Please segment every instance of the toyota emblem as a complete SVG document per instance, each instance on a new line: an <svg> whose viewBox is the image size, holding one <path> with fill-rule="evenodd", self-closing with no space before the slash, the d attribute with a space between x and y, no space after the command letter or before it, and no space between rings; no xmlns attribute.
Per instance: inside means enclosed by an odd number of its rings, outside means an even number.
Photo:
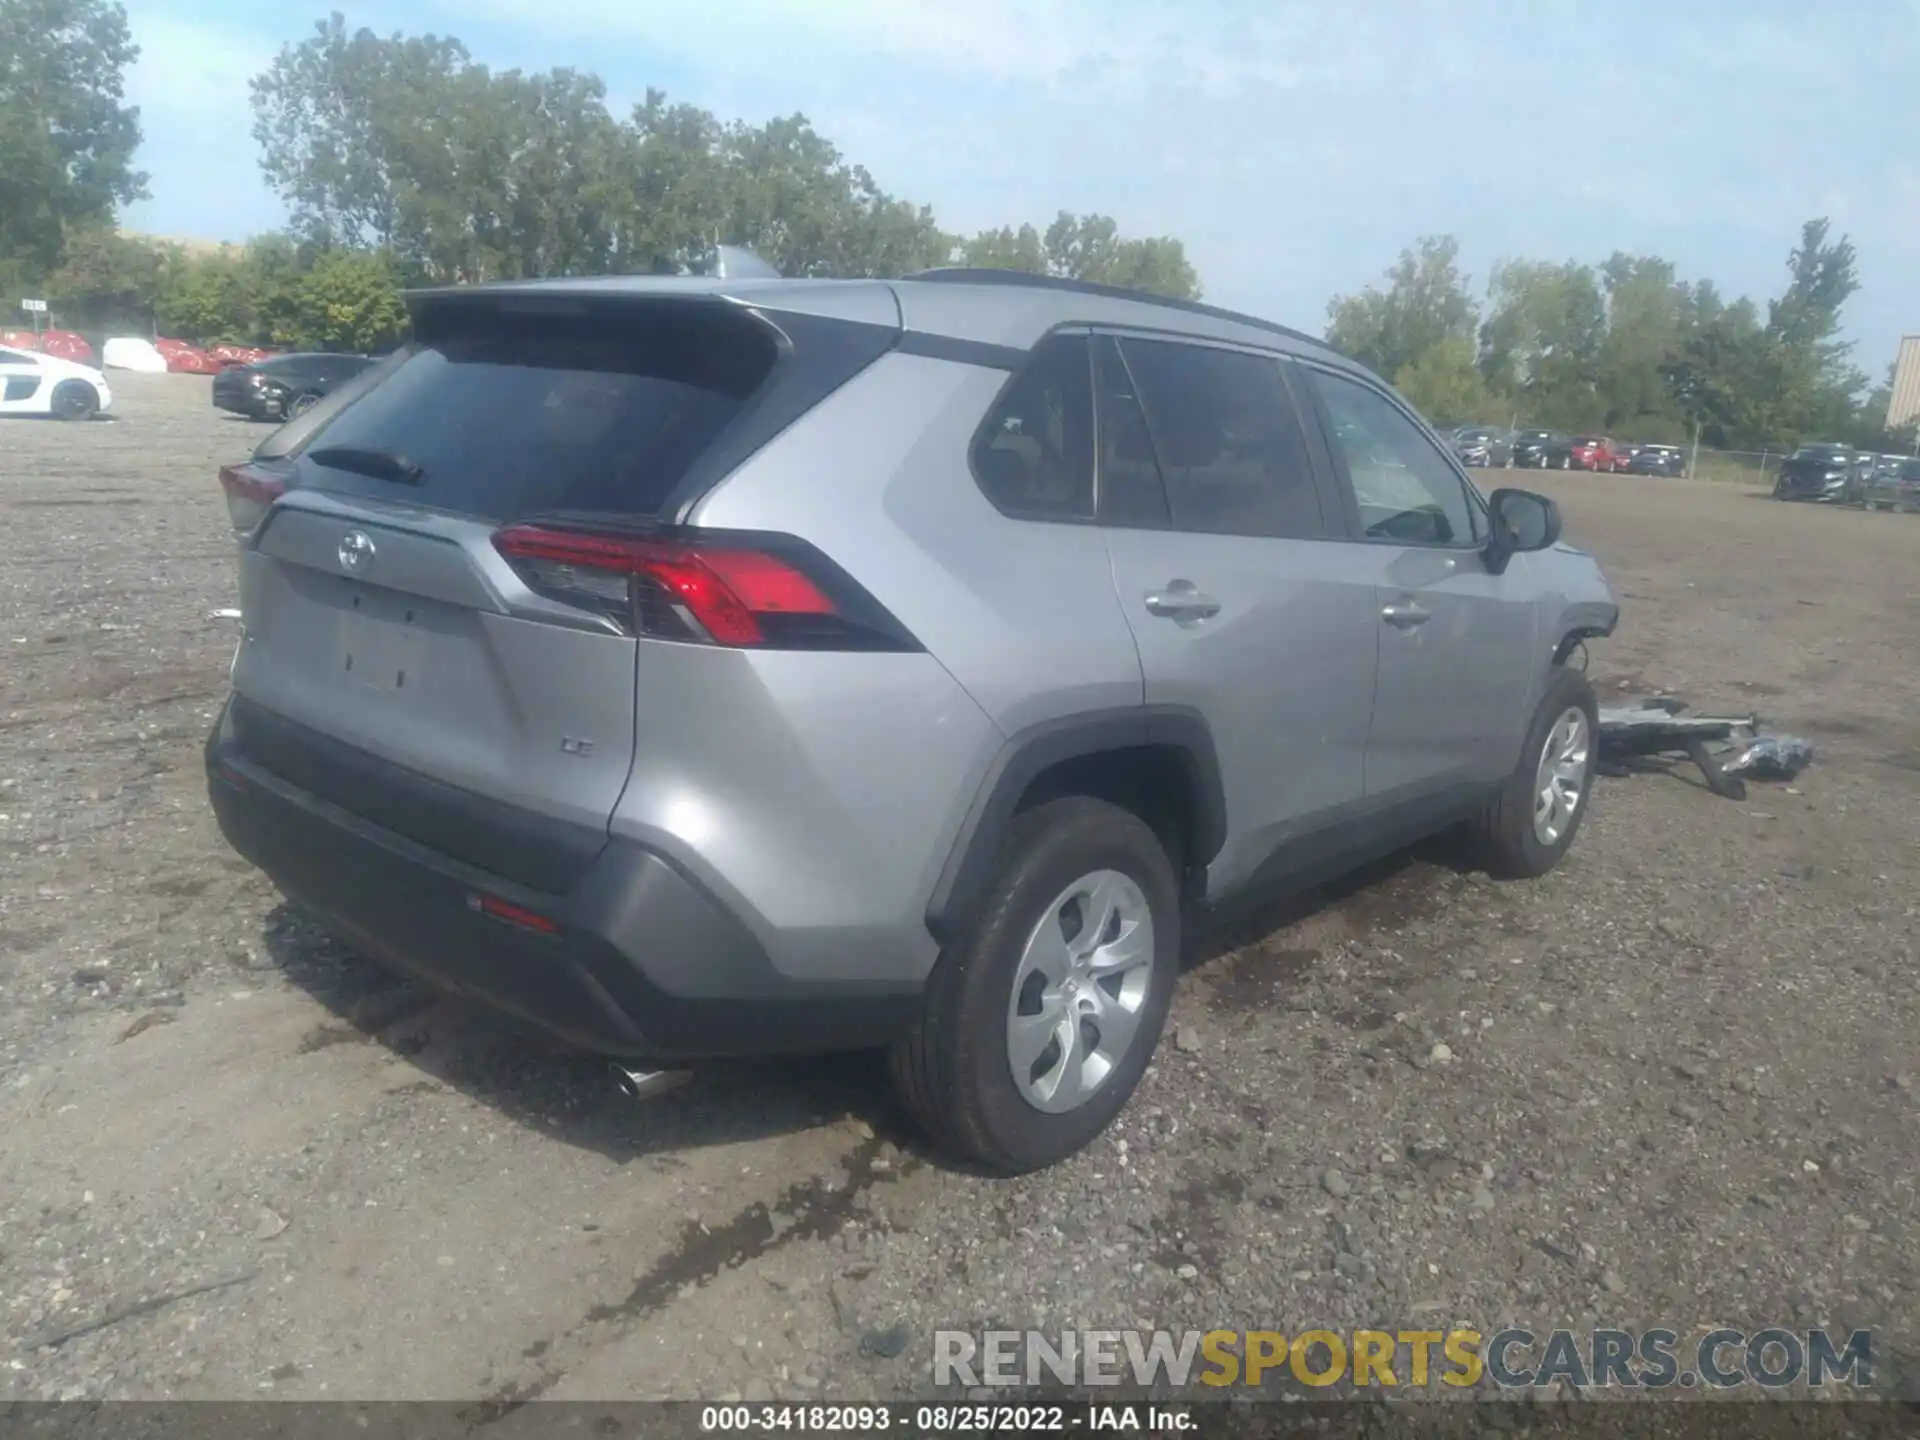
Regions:
<svg viewBox="0 0 1920 1440"><path fill-rule="evenodd" d="M363 532L356 530L347 533L340 541L337 550L337 558L340 565L346 572L356 572L375 555L375 545L371 538Z"/></svg>

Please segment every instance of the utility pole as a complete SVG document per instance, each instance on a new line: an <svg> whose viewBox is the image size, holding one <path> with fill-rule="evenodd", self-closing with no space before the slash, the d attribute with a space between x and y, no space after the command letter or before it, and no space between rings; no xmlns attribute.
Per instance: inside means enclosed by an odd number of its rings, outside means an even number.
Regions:
<svg viewBox="0 0 1920 1440"><path fill-rule="evenodd" d="M1697 477L1701 427L1700 421L1696 418L1693 429L1693 436L1691 454L1688 469L1688 477Z"/></svg>

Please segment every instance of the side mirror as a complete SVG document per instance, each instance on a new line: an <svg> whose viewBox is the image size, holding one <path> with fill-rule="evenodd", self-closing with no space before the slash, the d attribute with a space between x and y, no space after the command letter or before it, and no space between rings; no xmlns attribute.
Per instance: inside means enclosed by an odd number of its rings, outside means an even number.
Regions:
<svg viewBox="0 0 1920 1440"><path fill-rule="evenodd" d="M1561 534L1561 522L1557 504L1545 496L1519 489L1502 488L1494 491L1489 500L1492 533L1486 546L1485 557L1489 573L1502 574L1514 554L1547 549L1558 542Z"/></svg>

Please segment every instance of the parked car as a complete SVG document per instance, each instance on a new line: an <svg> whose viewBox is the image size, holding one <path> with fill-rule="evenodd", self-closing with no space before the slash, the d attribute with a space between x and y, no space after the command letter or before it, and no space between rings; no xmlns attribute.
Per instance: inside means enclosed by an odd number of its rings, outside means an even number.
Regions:
<svg viewBox="0 0 1920 1440"><path fill-rule="evenodd" d="M1552 455L1566 444L1566 438L1556 432L1541 430L1523 430L1515 432L1511 445L1512 463L1517 468L1546 468Z"/></svg>
<svg viewBox="0 0 1920 1440"><path fill-rule="evenodd" d="M217 375L222 368L207 351L186 341L168 338L158 338L154 343L166 362L167 372L206 375Z"/></svg>
<svg viewBox="0 0 1920 1440"><path fill-rule="evenodd" d="M72 421L88 420L110 408L113 396L103 373L89 366L40 352L0 347L0 416L43 416Z"/></svg>
<svg viewBox="0 0 1920 1440"><path fill-rule="evenodd" d="M1611 473L1622 467L1622 463L1610 439L1597 436L1575 436L1567 439L1549 452L1550 463L1567 470L1582 470Z"/></svg>
<svg viewBox="0 0 1920 1440"><path fill-rule="evenodd" d="M1864 496L1868 508L1895 510L1905 512L1920 511L1920 457L1884 455L1879 457Z"/></svg>
<svg viewBox="0 0 1920 1440"><path fill-rule="evenodd" d="M279 352L259 347L218 344L210 352L215 361L224 369L254 363L275 357Z"/></svg>
<svg viewBox="0 0 1920 1440"><path fill-rule="evenodd" d="M1855 503L1864 489L1864 478L1860 476L1856 453L1852 447L1832 442L1816 442L1799 447L1779 468L1772 491L1774 498L1789 500L1811 500L1823 503Z"/></svg>
<svg viewBox="0 0 1920 1440"><path fill-rule="evenodd" d="M49 330L40 334L38 348L41 352L56 358L77 363L92 369L96 368L97 357L93 346L81 335L69 330Z"/></svg>
<svg viewBox="0 0 1920 1440"><path fill-rule="evenodd" d="M1685 452L1678 446L1659 444L1635 445L1624 467L1628 473L1653 476L1685 477L1687 468Z"/></svg>
<svg viewBox="0 0 1920 1440"><path fill-rule="evenodd" d="M1380 379L1306 335L1214 308L1015 272L937 271L893 281L602 278L415 293L413 344L221 474L240 551L243 636L206 754L211 803L231 844L372 955L487 1001L617 1062L630 1094L697 1060L888 1045L904 1103L945 1146L997 1172L1027 1171L1080 1150L1123 1106L1153 1055L1179 971L1183 925L1463 823L1496 872L1537 877L1566 854L1588 805L1597 737L1594 691L1565 660L1583 638L1612 633L1618 607L1594 559L1563 544L1553 501L1511 488L1483 497L1441 439Z"/></svg>
<svg viewBox="0 0 1920 1440"><path fill-rule="evenodd" d="M361 373L374 362L367 356L321 353L295 353L224 369L213 379L212 402L215 407L256 420L283 420L302 414L337 387Z"/></svg>
<svg viewBox="0 0 1920 1440"><path fill-rule="evenodd" d="M1504 468L1512 465L1512 433L1499 427L1468 425L1455 430L1451 436L1455 452L1466 466L1478 468Z"/></svg>

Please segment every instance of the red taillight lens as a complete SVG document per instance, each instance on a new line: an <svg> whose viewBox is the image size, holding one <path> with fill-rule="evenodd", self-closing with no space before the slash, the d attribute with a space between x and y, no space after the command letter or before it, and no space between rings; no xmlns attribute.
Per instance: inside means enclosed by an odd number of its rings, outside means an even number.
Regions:
<svg viewBox="0 0 1920 1440"><path fill-rule="evenodd" d="M476 893L468 897L468 906L475 912L539 934L556 934L558 929L555 922L537 913L494 896Z"/></svg>
<svg viewBox="0 0 1920 1440"><path fill-rule="evenodd" d="M285 491L284 481L247 464L221 467L219 480L225 494L231 522L236 536L243 538L250 536L257 530L272 505Z"/></svg>
<svg viewBox="0 0 1920 1440"><path fill-rule="evenodd" d="M778 553L726 543L578 532L516 524L496 533L493 543L529 586L548 597L600 611L637 635L731 646L806 644L825 646L857 639L861 628L796 561Z"/></svg>

